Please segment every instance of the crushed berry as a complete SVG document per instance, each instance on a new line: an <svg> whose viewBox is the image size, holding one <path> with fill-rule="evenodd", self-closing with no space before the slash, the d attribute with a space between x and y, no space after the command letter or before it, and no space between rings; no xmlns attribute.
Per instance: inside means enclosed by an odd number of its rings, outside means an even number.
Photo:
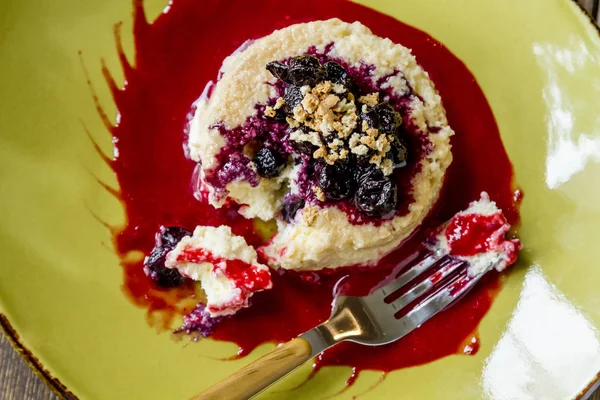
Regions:
<svg viewBox="0 0 600 400"><path fill-rule="evenodd" d="M294 218L297 212L305 206L305 200L300 197L294 197L290 199L285 201L284 202L281 212L281 216L283 220L287 222L291 222Z"/></svg>
<svg viewBox="0 0 600 400"><path fill-rule="evenodd" d="M194 310L183 318L183 326L173 332L178 333L183 332L187 334L198 333L203 337L207 337L214 332L215 327L225 318L223 317L211 317L204 304L199 303Z"/></svg>
<svg viewBox="0 0 600 400"><path fill-rule="evenodd" d="M301 91L300 87L293 85L291 85L286 88L284 96L285 103L284 107L285 113L292 114L295 107L299 105L303 99L304 96Z"/></svg>
<svg viewBox="0 0 600 400"><path fill-rule="evenodd" d="M261 177L265 177L270 178L278 176L284 167L286 162L285 158L281 154L275 150L265 147L264 147L258 151L253 159L255 165L258 173Z"/></svg>
<svg viewBox="0 0 600 400"><path fill-rule="evenodd" d="M243 180L249 182L252 187L258 186L259 182L258 177L253 169L248 166L250 159L241 153L230 153L228 159L217 173L216 176L222 187L225 187L227 183L233 182L237 180Z"/></svg>
<svg viewBox="0 0 600 400"><path fill-rule="evenodd" d="M155 246L144 261L144 270L147 276L158 285L165 288L175 287L180 285L187 279L181 275L177 269L170 269L165 266L166 257L169 252L174 249L179 242L183 237L191 235L191 232L183 228L177 227L161 227L160 232L156 235Z"/></svg>

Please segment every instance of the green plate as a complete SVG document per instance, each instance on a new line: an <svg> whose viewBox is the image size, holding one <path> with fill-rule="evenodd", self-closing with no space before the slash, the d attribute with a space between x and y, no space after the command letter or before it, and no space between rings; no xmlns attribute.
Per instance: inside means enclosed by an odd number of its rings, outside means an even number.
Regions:
<svg viewBox="0 0 600 400"><path fill-rule="evenodd" d="M122 19L127 53L132 54L131 5L128 0L41 0L34 1L4 1L0 3L0 211L0 255L0 307L2 324L20 348L57 390L68 390L81 399L185 399L274 347L264 344L245 359L226 362L215 359L236 353L234 344L206 341L193 345L174 341L148 327L143 310L133 306L121 291L122 271L111 245L111 234L97 219L119 224L125 217L121 206L95 179L117 185L113 173L99 157L83 130L85 125L106 153L111 153L111 141L99 119L86 83L82 61L88 66L92 82L102 82L99 59L103 58L112 71L119 71L111 26ZM578 6L570 0L487 1L477 0L372 0L364 3L424 30L448 46L472 70L491 104L520 186L524 188L521 237L526 246L519 264L509 273L502 291L479 328L483 346L475 357L451 356L429 364L394 372L361 399L568 399L581 395L600 372L600 267L598 260L600 213L600 34ZM308 384L291 393L283 391L303 382L311 368L307 365L261 397L265 399L322 398L340 391L350 372L347 368L325 368ZM340 399L362 393L377 382L381 374L367 371ZM113 120L116 113L107 89L98 84L98 99ZM165 0L148 0L146 6L150 19L165 7Z"/></svg>

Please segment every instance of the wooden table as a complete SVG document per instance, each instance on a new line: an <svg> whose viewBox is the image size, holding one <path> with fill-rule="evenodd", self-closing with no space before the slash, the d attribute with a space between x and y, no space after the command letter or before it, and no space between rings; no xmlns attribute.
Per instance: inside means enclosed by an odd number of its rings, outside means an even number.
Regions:
<svg viewBox="0 0 600 400"><path fill-rule="evenodd" d="M0 400L56 400L58 398L30 369L11 346L7 339L0 333ZM591 12L593 6L594 0L579 0ZM600 400L600 390L597 390L588 400Z"/></svg>

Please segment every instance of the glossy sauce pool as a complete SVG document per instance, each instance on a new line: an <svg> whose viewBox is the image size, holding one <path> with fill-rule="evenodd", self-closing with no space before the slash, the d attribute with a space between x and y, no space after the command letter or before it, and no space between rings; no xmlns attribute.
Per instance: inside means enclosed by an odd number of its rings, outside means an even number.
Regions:
<svg viewBox="0 0 600 400"><path fill-rule="evenodd" d="M430 75L442 97L449 121L456 133L452 140L454 157L440 201L424 226L435 226L466 206L485 189L513 224L519 220L512 183L512 168L502 144L493 114L480 88L467 68L442 45L423 32L365 7L342 0L318 1L174 0L166 11L152 24L146 22L141 1L136 1L134 31L136 55L133 65L128 64L119 45L126 82L125 89L118 89L105 69L120 116L117 126L109 126L114 138L115 158L111 163L120 183L120 196L127 213L127 224L115 234L116 248L121 256L124 274L124 290L134 303L147 309L152 320L171 328L172 318L190 312L195 302L193 284L167 291L157 288L143 273L142 260L131 252L149 253L154 244L154 235L161 226L181 226L191 230L197 225L230 225L235 233L244 236L252 246L264 242L255 232L252 222L239 217L234 206L217 210L196 200L190 183L195 164L184 156L182 130L191 104L201 93L208 81L215 79L222 61L248 39L257 38L294 23L337 17L347 22L360 21L379 35L411 48L418 61ZM218 325L211 338L238 343L241 357L263 342L285 342L328 318L334 284L342 277L350 274L341 287L349 294L364 294L392 274L399 260L412 254L423 236L424 229L372 269L355 268L326 273L273 272L274 289L254 295L252 307ZM365 369L388 371L429 362L451 354L477 352L476 327L488 310L499 287L498 275L488 274L484 281L464 299L400 341L383 347L364 347L349 343L342 344L318 357L316 368L327 365L346 365L354 368L355 374Z"/></svg>

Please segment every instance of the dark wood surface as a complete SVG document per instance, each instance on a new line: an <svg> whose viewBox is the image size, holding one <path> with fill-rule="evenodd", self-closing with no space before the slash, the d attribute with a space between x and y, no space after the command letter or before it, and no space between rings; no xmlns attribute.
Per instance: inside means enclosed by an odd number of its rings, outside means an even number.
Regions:
<svg viewBox="0 0 600 400"><path fill-rule="evenodd" d="M27 364L23 361L15 350L11 346L6 338L0 331L0 400L55 400L59 399L31 370ZM594 0L580 0L583 5L591 10ZM600 390L591 396L589 400L600 400Z"/></svg>
<svg viewBox="0 0 600 400"><path fill-rule="evenodd" d="M0 400L55 400L59 398L39 379L11 346L6 337L0 331Z"/></svg>

